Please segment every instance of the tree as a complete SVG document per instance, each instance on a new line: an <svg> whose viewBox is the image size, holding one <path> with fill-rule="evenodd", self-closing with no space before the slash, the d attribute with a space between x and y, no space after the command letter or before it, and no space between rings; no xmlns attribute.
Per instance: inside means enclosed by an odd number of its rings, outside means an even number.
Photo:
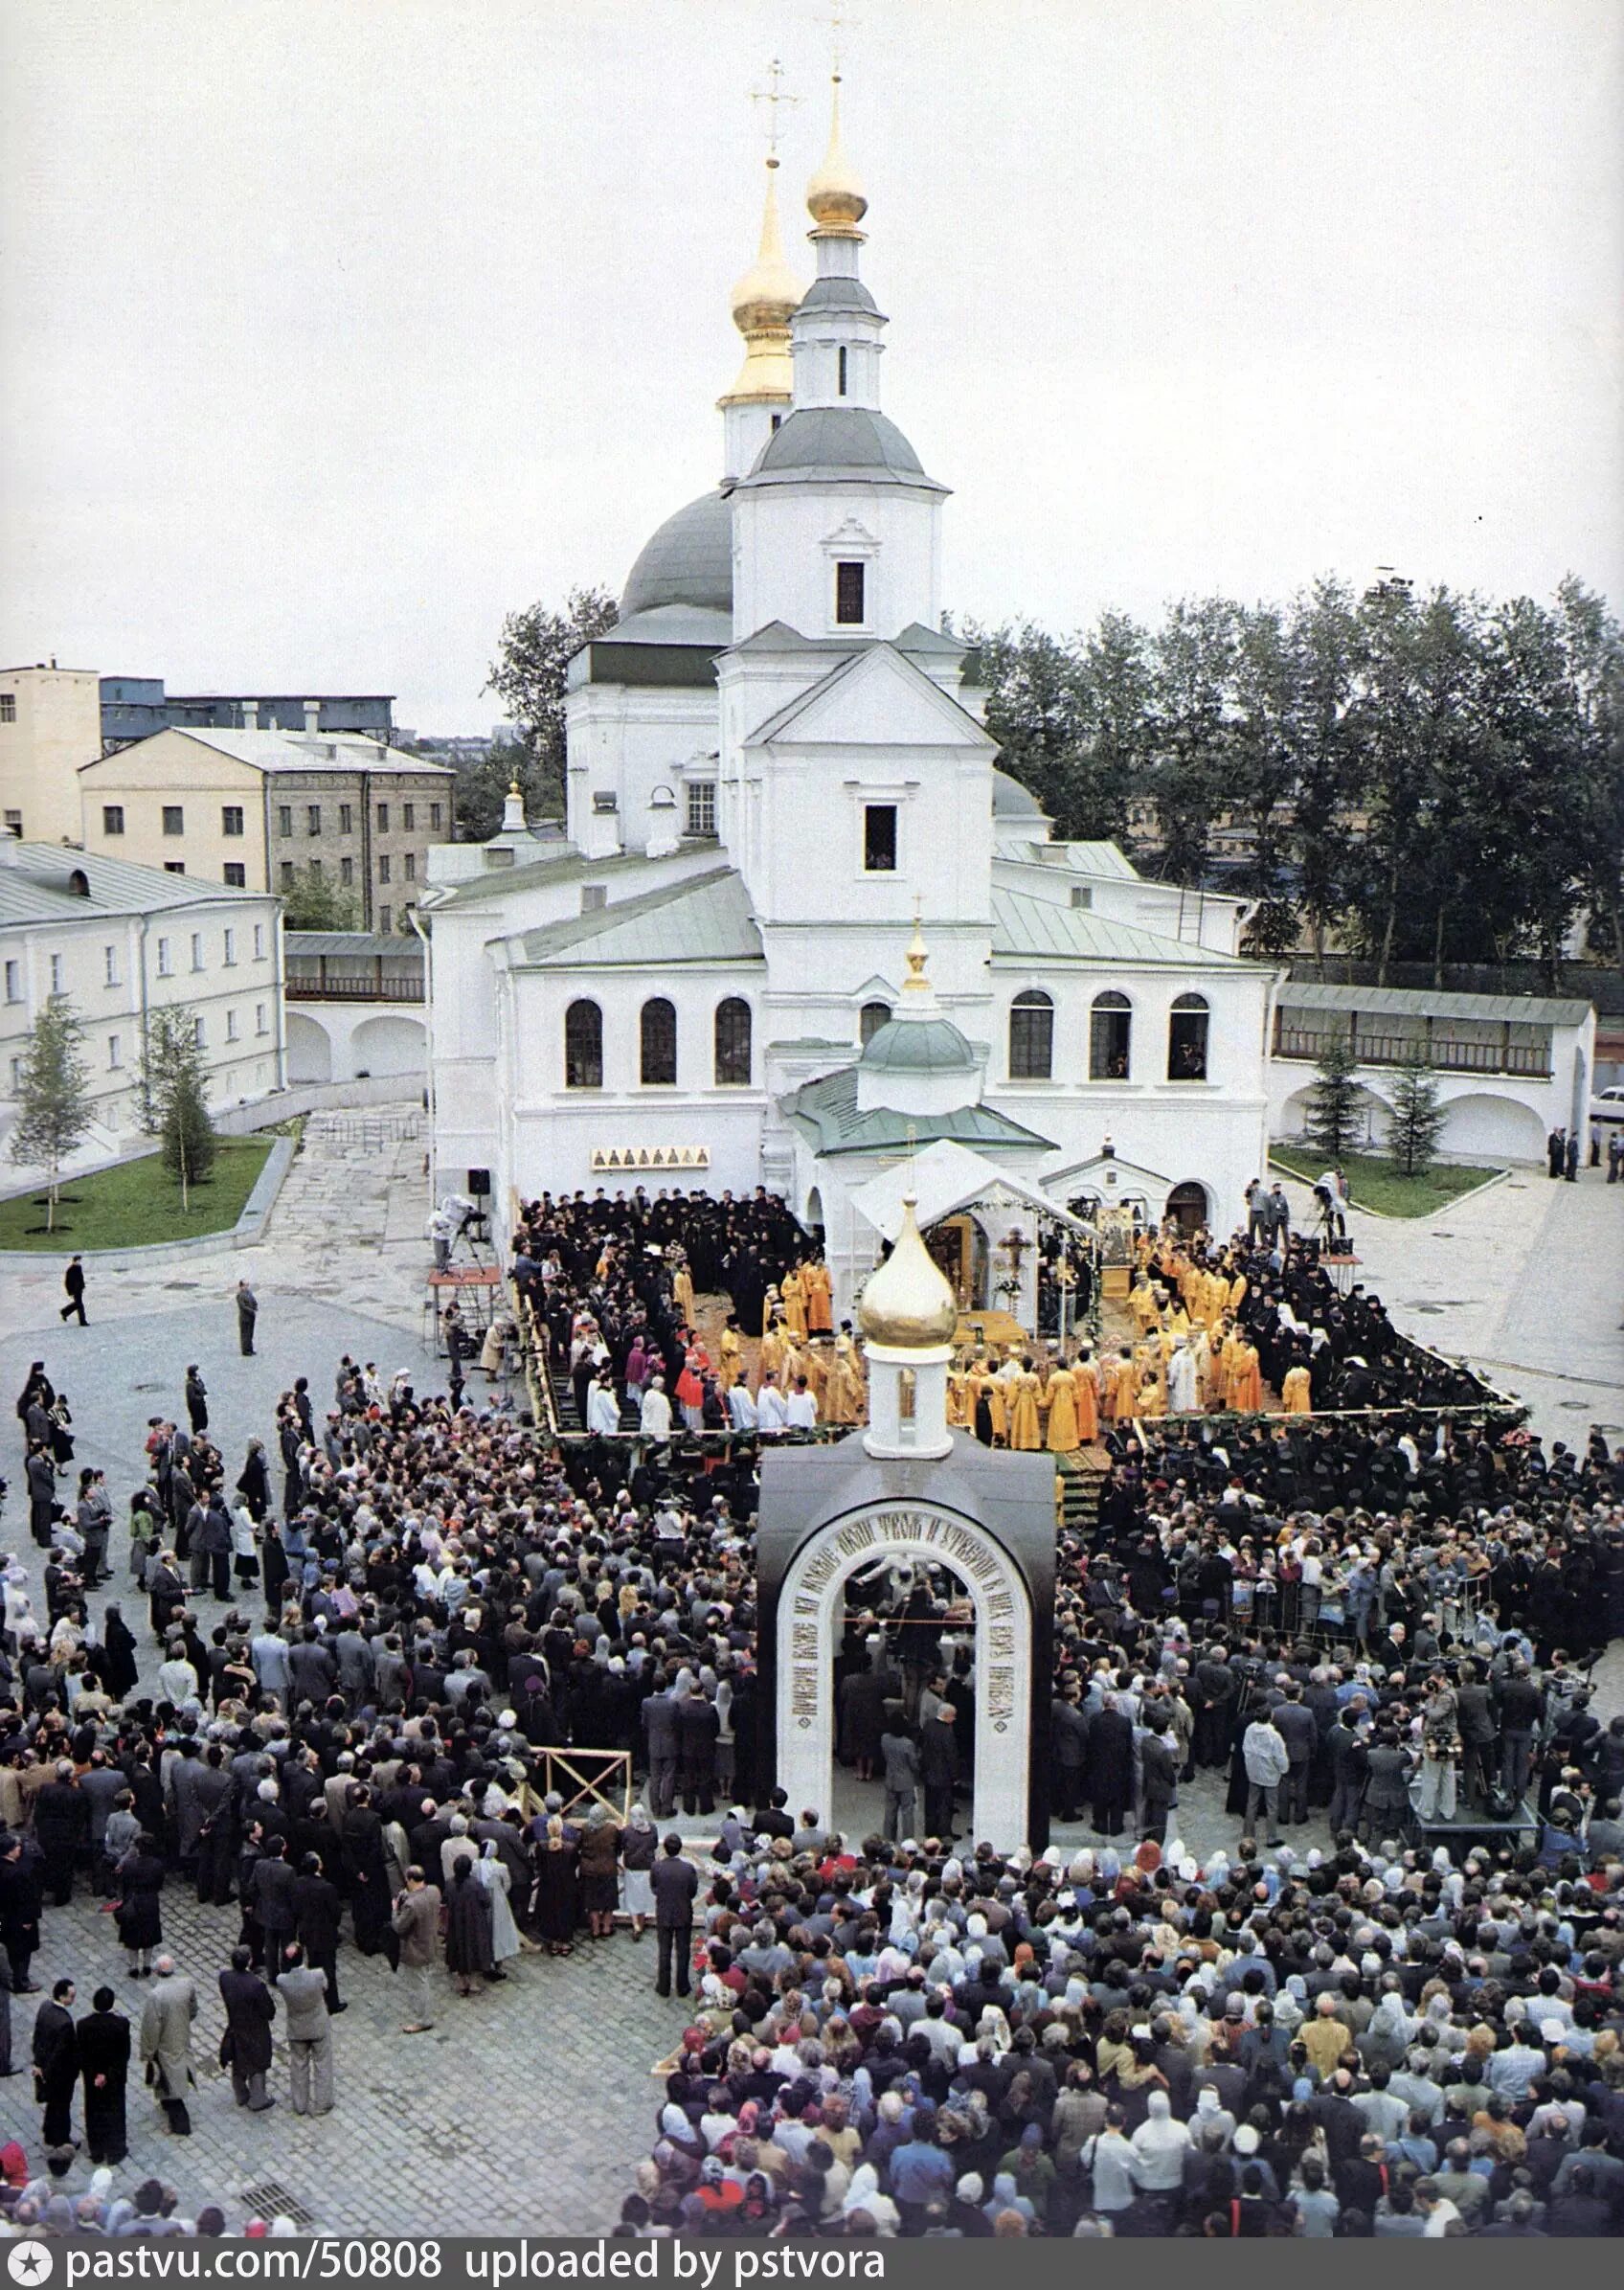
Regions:
<svg viewBox="0 0 1624 2290"><path fill-rule="evenodd" d="M354 892L341 887L324 872L307 865L296 874L294 885L284 896L284 926L290 930L355 931L361 927L361 906Z"/></svg>
<svg viewBox="0 0 1624 2290"><path fill-rule="evenodd" d="M1161 848L1160 871L1164 879L1197 888L1204 883L1209 864L1211 828L1232 801L1236 709L1233 692L1237 640L1237 607L1221 598L1174 603L1156 645L1158 737L1149 785L1156 802Z"/></svg>
<svg viewBox="0 0 1624 2290"><path fill-rule="evenodd" d="M43 1168L46 1173L47 1233L55 1230L62 1166L92 1126L94 1117L88 1088L88 1064L81 1053L82 1029L67 997L53 993L36 1015L20 1060L17 1092L18 1109L10 1145L11 1159L17 1164Z"/></svg>
<svg viewBox="0 0 1624 2290"><path fill-rule="evenodd" d="M1446 1116L1438 1100L1437 1082L1431 1067L1418 1055L1399 1068L1393 1085L1393 1106L1387 1137L1387 1153L1397 1172L1409 1179L1425 1175L1435 1157Z"/></svg>
<svg viewBox="0 0 1624 2290"><path fill-rule="evenodd" d="M180 1008L159 1009L150 1015L144 1043L141 1090L143 1126L158 1139L165 1168L180 1186L182 1211L189 1207L191 1188L208 1175L217 1155L217 1139L207 1106L207 1076L193 1020Z"/></svg>
<svg viewBox="0 0 1624 2290"><path fill-rule="evenodd" d="M1357 1065L1352 1044L1345 1033L1328 1034L1316 1064L1316 1079L1309 1092L1307 1128L1308 1140L1330 1166L1337 1167L1357 1143L1361 1124L1361 1088L1355 1077Z"/></svg>
<svg viewBox="0 0 1624 2290"><path fill-rule="evenodd" d="M1351 591L1338 581L1320 580L1296 603L1290 624L1293 691L1287 727L1293 757L1291 853L1300 911L1309 930L1320 977L1324 978L1326 937L1347 909L1350 886L1351 815L1363 793L1364 757L1351 709L1358 640L1357 608Z"/></svg>
<svg viewBox="0 0 1624 2290"><path fill-rule="evenodd" d="M618 622L618 603L605 590L572 589L562 611L550 610L540 602L506 618L485 689L498 693L518 730L518 779L528 805L541 815L558 815L564 805L565 703L568 665L582 646L608 632ZM495 798L495 817L489 817L488 764L470 785L458 784L459 816L468 839L482 839L497 829L506 782ZM471 818L463 806L472 798L476 813Z"/></svg>
<svg viewBox="0 0 1624 2290"><path fill-rule="evenodd" d="M1557 595L1579 750L1575 819L1590 950L1608 955L1624 971L1624 630L1597 596L1570 575L1560 584Z"/></svg>

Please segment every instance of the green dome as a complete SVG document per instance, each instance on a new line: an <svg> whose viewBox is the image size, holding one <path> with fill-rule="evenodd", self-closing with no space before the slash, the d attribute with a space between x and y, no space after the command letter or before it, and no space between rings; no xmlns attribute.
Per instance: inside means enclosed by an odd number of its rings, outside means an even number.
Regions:
<svg viewBox="0 0 1624 2290"><path fill-rule="evenodd" d="M876 1030L862 1053L861 1064L866 1070L900 1073L974 1072L978 1060L965 1035L946 1018L912 1019L893 1018Z"/></svg>

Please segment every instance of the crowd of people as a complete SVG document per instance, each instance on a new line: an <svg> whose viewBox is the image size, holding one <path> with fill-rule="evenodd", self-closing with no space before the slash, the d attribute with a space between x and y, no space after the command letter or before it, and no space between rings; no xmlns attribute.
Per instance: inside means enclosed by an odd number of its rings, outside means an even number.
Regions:
<svg viewBox="0 0 1624 2290"><path fill-rule="evenodd" d="M296 2109L342 2107L345 1963L362 1955L396 1971L403 2039L495 1992L519 1954L621 1946L662 1991L700 1991L623 2226L628 2233L1576 2233L1613 2223L1624 2163L1621 2004L1624 1730L1590 1711L1587 1658L1624 1627L1624 1457L1552 1449L1492 1418L1425 1415L1410 1356L1374 1298L1335 1296L1310 1251L1243 1242L1213 1253L1168 1238L1146 1267L1171 1302L1184 1270L1217 1278L1257 1348L1300 1341L1399 1412L1367 1417L1112 1416L1097 1526L1060 1537L1049 1749L1056 1820L1090 1819L1087 1848L956 1854L977 1713L950 1581L923 1576L854 1598L840 1666L844 1753L885 1782L888 1836L840 1837L825 1809L786 1806L761 1758L755 1661L755 1444L708 1442L683 1416L564 1440L495 1405L453 1402L346 1354L321 1397L300 1377L237 1467L214 1435L200 1370L132 1462L128 1550L112 1548L108 1489L66 1458L32 1516L44 1572L8 1557L0 1703L0 1937L11 1997L26 1997L49 1924L83 1887L115 1906L103 1938L34 2008L40 2168L0 2156L11 2225L47 2231L87 2202L104 2232L173 2232L173 2191L64 2193L77 2159L112 2170L126 2157L125 2078L145 2074L168 2135L188 2136L197 1984L218 1987L236 2102L264 2114L280 2014ZM781 1203L538 1201L525 1213L512 1267L525 1317L567 1373L587 1332L626 1385L639 1353L682 1400L699 1292L756 1279L762 1316L811 1259ZM1469 1859L1416 1838L1412 1780L1439 1816L1445 1764L1489 1818L1489 1790L1526 1788L1534 1825L1506 1823ZM550 1747L623 1751L637 1778L634 1808L550 1792ZM1180 1845L1180 1789L1206 1767L1231 1772L1234 1844L1197 1857ZM180 1962L164 1914L180 1887L220 1912L217 1961ZM40 1362L18 1404L26 1440L58 1399ZM1274 1838L1324 1806L1329 1848L1296 1855ZM131 1595L93 1604L99 1584L127 1569Z"/></svg>

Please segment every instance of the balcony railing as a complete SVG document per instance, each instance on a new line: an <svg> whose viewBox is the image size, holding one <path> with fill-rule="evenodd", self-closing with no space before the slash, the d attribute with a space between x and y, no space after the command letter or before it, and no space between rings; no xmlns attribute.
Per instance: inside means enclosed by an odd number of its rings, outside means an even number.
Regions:
<svg viewBox="0 0 1624 2290"><path fill-rule="evenodd" d="M1340 1027L1333 1032L1297 1029L1277 1023L1274 1054L1284 1059L1317 1063L1332 1039L1350 1040L1357 1063L1373 1066L1398 1067L1421 1056L1435 1072L1470 1074L1500 1074L1522 1078L1548 1079L1551 1074L1549 1042L1533 1044L1505 1041L1460 1040L1433 1032L1430 1035L1397 1035L1360 1032L1349 1037Z"/></svg>
<svg viewBox="0 0 1624 2290"><path fill-rule="evenodd" d="M383 974L375 976L335 975L322 976L304 971L295 976L290 971L284 983L287 1000L350 1000L421 1004L424 998L424 986L421 974Z"/></svg>

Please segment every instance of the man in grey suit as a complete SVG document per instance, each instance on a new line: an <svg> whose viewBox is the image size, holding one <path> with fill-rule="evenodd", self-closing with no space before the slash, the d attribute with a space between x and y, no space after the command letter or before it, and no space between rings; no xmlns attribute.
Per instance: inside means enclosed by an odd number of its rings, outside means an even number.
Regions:
<svg viewBox="0 0 1624 2290"><path fill-rule="evenodd" d="M884 1763L885 1796L884 1835L899 1842L911 1836L914 1821L919 1773L918 1750L902 1715L900 1704L889 1705L888 1721L879 1742Z"/></svg>
<svg viewBox="0 0 1624 2290"><path fill-rule="evenodd" d="M285 2032L289 2051L292 2108L296 2115L327 2113L333 2106L335 2094L332 2041L324 1973L307 1965L303 1947L295 1941L283 1951L283 1969L278 1985L286 2015Z"/></svg>

